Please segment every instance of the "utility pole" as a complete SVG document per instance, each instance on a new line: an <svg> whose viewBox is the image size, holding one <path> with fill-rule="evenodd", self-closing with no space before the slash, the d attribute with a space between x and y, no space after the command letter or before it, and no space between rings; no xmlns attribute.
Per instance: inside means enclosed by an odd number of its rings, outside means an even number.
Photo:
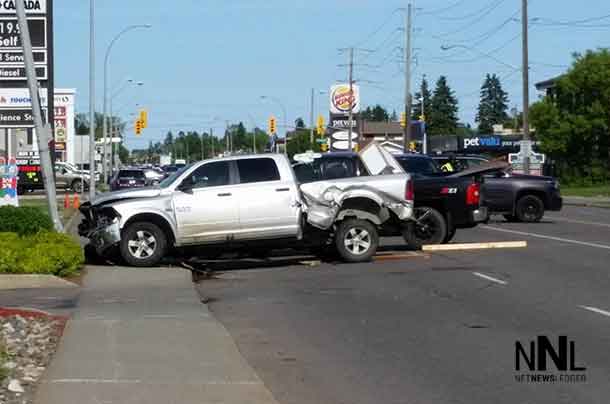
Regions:
<svg viewBox="0 0 610 404"><path fill-rule="evenodd" d="M204 151L204 132L202 129L201 140L201 159L202 161L205 160Z"/></svg>
<svg viewBox="0 0 610 404"><path fill-rule="evenodd" d="M412 5L410 2L408 6L405 24L405 101L405 116L406 122L403 135L403 151L407 152L411 139L411 61L412 57L411 52L412 17Z"/></svg>
<svg viewBox="0 0 610 404"><path fill-rule="evenodd" d="M213 128L210 128L211 147L212 153L212 158L216 157L215 156L215 148L213 132Z"/></svg>
<svg viewBox="0 0 610 404"><path fill-rule="evenodd" d="M353 73L354 51L353 46L349 51L349 71L348 75L349 85L349 99L350 107L349 105L348 124L348 151L353 151L352 139L352 135L353 129L352 125L353 115Z"/></svg>
<svg viewBox="0 0 610 404"><path fill-rule="evenodd" d="M48 123L43 123L42 112L37 79L35 71L33 54L30 34L25 9L25 4L23 0L15 1L21 40L23 48L23 52L27 82L32 103L32 109L35 125L43 179L47 197L49 213L54 224L55 230L59 232L63 231L63 226L59 218L57 207L56 189L49 145L51 139L50 134L50 127ZM49 96L52 96L53 90L49 88Z"/></svg>
<svg viewBox="0 0 610 404"><path fill-rule="evenodd" d="M96 190L96 163L95 158L96 154L95 127L96 123L95 118L95 28L95 0L90 0L90 45L89 50L90 56L89 67L90 71L89 84L89 118L90 122L89 143L90 184L89 185L89 200L93 201Z"/></svg>
<svg viewBox="0 0 610 404"><path fill-rule="evenodd" d="M427 154L427 133L426 129L425 110L425 98L422 90L421 96L422 94L421 103L421 110L423 121L421 122L423 130L423 145L422 150L423 154ZM425 74L424 76L423 75L425 81Z"/></svg>
<svg viewBox="0 0 610 404"><path fill-rule="evenodd" d="M313 147L314 141L314 96L315 90L313 87L311 90L310 111L310 146Z"/></svg>
<svg viewBox="0 0 610 404"><path fill-rule="evenodd" d="M523 141L530 142L529 119L529 67L528 22L528 0L522 0L522 37L523 45L522 43L523 59L522 71L523 77ZM525 175L530 173L529 149L524 154L523 167ZM520 152L524 152L523 147Z"/></svg>

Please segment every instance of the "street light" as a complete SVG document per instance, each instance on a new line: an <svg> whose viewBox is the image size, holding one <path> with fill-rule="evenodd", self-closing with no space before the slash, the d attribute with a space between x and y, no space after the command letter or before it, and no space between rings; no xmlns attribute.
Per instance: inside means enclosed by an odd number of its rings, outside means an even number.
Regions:
<svg viewBox="0 0 610 404"><path fill-rule="evenodd" d="M283 118L285 131L285 154L287 154L287 147L288 141L287 136L288 132L287 117L286 109L283 103L277 98L273 96L263 95L259 97L264 100L268 99L275 102L279 105L282 110L283 114Z"/></svg>
<svg viewBox="0 0 610 404"><path fill-rule="evenodd" d="M148 29L153 26L149 24L145 24L143 25L131 25L127 27L120 32L113 38L108 47L105 54L104 65L103 95L103 140L104 138L103 147L102 166L104 183L108 184L108 174L106 164L107 164L108 150L107 144L108 130L107 120L108 84L108 67L111 50L120 37L130 31L142 28Z"/></svg>
<svg viewBox="0 0 610 404"><path fill-rule="evenodd" d="M116 92L109 97L109 112L111 124L110 127L110 143L111 147L110 160L110 175L112 176L114 171L117 152L114 142L115 130L115 125L113 113L113 99L119 95L125 90L126 90L129 84L132 84L139 88L145 84L141 81L136 82L132 79L128 79L124 85L119 88Z"/></svg>
<svg viewBox="0 0 610 404"><path fill-rule="evenodd" d="M481 51L476 48L464 45L454 44L456 45L441 45L440 50L447 51L453 49L460 48L468 50L476 53L484 57L491 59L500 64L514 70L519 70L519 68L509 64L494 56L488 53Z"/></svg>

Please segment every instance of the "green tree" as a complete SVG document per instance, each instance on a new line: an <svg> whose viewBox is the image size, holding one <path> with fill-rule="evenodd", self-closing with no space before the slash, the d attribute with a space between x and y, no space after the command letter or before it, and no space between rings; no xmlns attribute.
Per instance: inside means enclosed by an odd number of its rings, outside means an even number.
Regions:
<svg viewBox="0 0 610 404"><path fill-rule="evenodd" d="M424 107L424 112L426 112L426 106L430 106L432 95L430 91L428 82L424 74L420 87L420 90L415 93L413 100L414 103L412 111L413 111L412 118L414 120L419 120L422 114L422 105L421 101L423 97Z"/></svg>
<svg viewBox="0 0 610 404"><path fill-rule="evenodd" d="M373 107L368 106L365 110L361 112L361 117L363 120L375 122L385 122L389 120L390 116L385 108L378 104Z"/></svg>
<svg viewBox="0 0 610 404"><path fill-rule="evenodd" d="M558 79L552 95L532 105L530 111L531 121L536 130L536 138L542 141L542 150L562 164L562 176L569 181L590 182L609 181L610 160L610 52L605 49L597 51L587 51L584 55L575 53L573 64L566 74Z"/></svg>
<svg viewBox="0 0 610 404"><path fill-rule="evenodd" d="M433 95L431 99L429 111L427 114L427 126L428 134L433 135L450 135L455 133L458 125L458 101L448 84L445 76L441 76L438 80Z"/></svg>
<svg viewBox="0 0 610 404"><path fill-rule="evenodd" d="M496 74L491 75L487 74L481 89L480 96L480 102L476 118L479 133L493 133L493 125L502 124L507 121L509 117L507 113L508 107L508 94L502 88L500 80Z"/></svg>

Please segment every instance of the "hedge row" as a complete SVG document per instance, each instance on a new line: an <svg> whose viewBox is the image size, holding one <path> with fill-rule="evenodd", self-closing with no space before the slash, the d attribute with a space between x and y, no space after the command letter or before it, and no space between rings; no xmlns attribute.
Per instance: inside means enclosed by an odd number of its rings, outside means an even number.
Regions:
<svg viewBox="0 0 610 404"><path fill-rule="evenodd" d="M53 228L53 224L48 214L37 208L31 207L0 206L0 233L5 232L12 232L22 236L33 235L41 231L51 231Z"/></svg>
<svg viewBox="0 0 610 404"><path fill-rule="evenodd" d="M81 247L69 235L47 231L42 231L35 234L21 236L16 233L0 232L0 273L25 274L48 274L65 277L77 273L84 261L84 257Z"/></svg>

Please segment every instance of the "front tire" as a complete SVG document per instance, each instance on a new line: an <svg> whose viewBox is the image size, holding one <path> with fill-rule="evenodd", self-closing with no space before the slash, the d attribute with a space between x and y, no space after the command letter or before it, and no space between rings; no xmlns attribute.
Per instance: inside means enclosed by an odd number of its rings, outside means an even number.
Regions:
<svg viewBox="0 0 610 404"><path fill-rule="evenodd" d="M517 203L516 211L516 215L519 221L523 222L532 223L539 222L544 215L544 204L542 200L536 196L532 195L526 195L519 199Z"/></svg>
<svg viewBox="0 0 610 404"><path fill-rule="evenodd" d="M167 246L167 238L163 231L154 223L140 222L136 222L129 225L123 233L120 244L121 255L127 264L136 267L148 267L157 265L165 254Z"/></svg>
<svg viewBox="0 0 610 404"><path fill-rule="evenodd" d="M370 261L373 256L376 252L379 244L379 236L376 226L368 221L359 219L347 219L339 224L335 236L335 245L338 253L345 262L354 263Z"/></svg>
<svg viewBox="0 0 610 404"><path fill-rule="evenodd" d="M408 247L415 250L420 250L423 245L434 245L441 244L447 237L447 224L443 215L435 209L428 207L415 208L414 213L416 221L410 232L403 232L403 237L407 243Z"/></svg>

